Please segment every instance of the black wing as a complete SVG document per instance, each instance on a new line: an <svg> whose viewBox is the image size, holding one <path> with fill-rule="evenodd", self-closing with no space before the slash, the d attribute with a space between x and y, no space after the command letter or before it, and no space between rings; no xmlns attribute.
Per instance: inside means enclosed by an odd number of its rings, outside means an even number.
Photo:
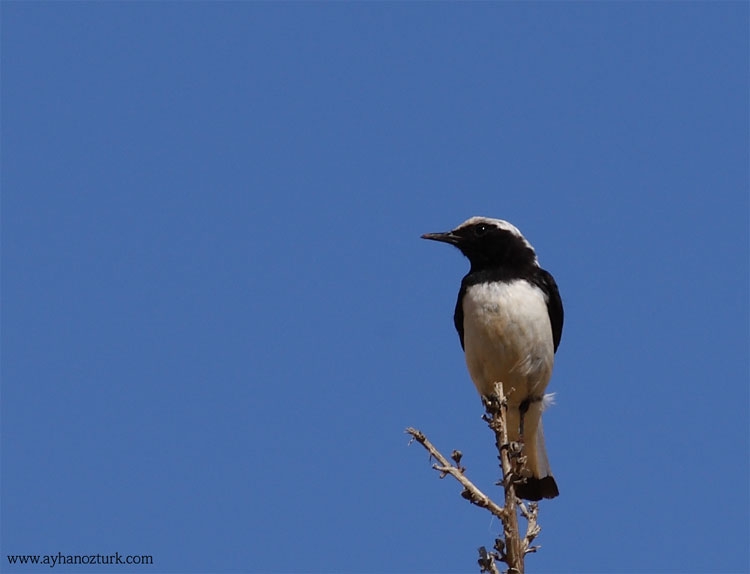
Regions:
<svg viewBox="0 0 750 574"><path fill-rule="evenodd" d="M459 292L454 313L454 324L459 336L462 349L464 349L464 336L463 313L462 300L467 288L466 278L464 278Z"/></svg>
<svg viewBox="0 0 750 574"><path fill-rule="evenodd" d="M557 284L551 274L545 270L540 268L531 280L531 282L540 287L547 296L547 307L552 329L554 348L556 352L561 340L564 318L564 313L562 301L559 292Z"/></svg>

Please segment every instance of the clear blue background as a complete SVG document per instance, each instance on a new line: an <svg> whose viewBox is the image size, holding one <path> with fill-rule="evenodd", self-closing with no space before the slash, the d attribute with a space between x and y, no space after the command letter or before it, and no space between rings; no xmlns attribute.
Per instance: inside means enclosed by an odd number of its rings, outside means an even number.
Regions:
<svg viewBox="0 0 750 574"><path fill-rule="evenodd" d="M745 572L748 566L748 3L637 3L2 3L2 571L49 572L49 567L8 567L6 554L152 554L156 564L132 572L476 572L476 548L491 543L501 525L460 498L456 482L438 479L421 447L409 445L403 428L417 425L445 452L460 448L470 477L499 498L494 448L452 324L455 295L467 264L457 251L418 239L423 232L446 230L477 214L508 219L522 229L560 285L567 318L552 383L559 404L545 415L547 445L562 496L541 504L542 550L526 563L532 572Z"/></svg>

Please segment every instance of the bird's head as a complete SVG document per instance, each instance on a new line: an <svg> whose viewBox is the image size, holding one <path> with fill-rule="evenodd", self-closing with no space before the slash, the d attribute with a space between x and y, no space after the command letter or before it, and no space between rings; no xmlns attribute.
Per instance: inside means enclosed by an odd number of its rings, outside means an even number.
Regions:
<svg viewBox="0 0 750 574"><path fill-rule="evenodd" d="M507 221L483 217L472 217L451 231L439 233L428 233L421 236L422 238L451 244L457 247L469 260L473 271L494 267L511 267L520 269L530 266L538 266L538 261L534 249L515 226Z"/></svg>

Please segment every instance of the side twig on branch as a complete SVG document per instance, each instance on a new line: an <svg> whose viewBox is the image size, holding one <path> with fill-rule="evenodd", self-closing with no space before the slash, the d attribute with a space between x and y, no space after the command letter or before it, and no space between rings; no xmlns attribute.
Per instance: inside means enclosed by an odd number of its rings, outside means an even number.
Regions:
<svg viewBox="0 0 750 574"><path fill-rule="evenodd" d="M462 496L479 507L486 508L494 515L502 520L505 519L505 514L504 509L495 503L468 479L464 474L465 468L450 463L434 446L426 437L422 432L416 429L410 427L405 430L409 434L429 452L432 458L436 459L438 463L433 464L432 468L440 472L441 474L440 478L450 475L456 479L464 488ZM454 461L461 458L459 451L454 451Z"/></svg>

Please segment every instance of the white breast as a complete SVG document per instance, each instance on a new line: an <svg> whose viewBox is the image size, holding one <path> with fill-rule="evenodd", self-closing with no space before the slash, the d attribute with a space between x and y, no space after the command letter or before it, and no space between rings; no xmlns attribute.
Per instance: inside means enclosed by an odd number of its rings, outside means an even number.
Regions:
<svg viewBox="0 0 750 574"><path fill-rule="evenodd" d="M514 390L510 395L509 402L517 404L529 397L538 398L543 394L551 375L554 358L553 337L544 293L537 287L523 280L518 280L510 283L494 282L475 285L468 288L463 299L464 327L464 344L467 365L472 379L481 395L492 393L495 382L503 382L507 393L512 386Z"/></svg>

